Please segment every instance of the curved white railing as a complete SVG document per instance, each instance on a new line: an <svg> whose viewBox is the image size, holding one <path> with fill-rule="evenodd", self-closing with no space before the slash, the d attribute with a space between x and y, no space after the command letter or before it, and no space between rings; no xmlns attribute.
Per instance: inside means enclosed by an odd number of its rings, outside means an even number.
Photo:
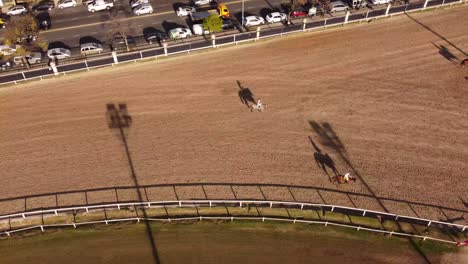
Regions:
<svg viewBox="0 0 468 264"><path fill-rule="evenodd" d="M106 204L100 205L59 208L33 211L0 216L0 220L10 220L16 218L26 218L40 215L51 214L67 213L79 210L86 211L114 208L119 210L123 208L135 207L154 208L175 207L179 208L208 207L227 206L225 205L240 207L253 205L280 208L294 208L304 210L315 210L319 209L333 212L339 210L346 211L347 214L356 213L363 216L379 216L395 221L422 224L429 226L436 224L440 227L453 228L460 232L467 230L467 226L463 225L440 221L395 214L385 212L327 204L306 203L279 201L251 200L177 200L175 201L138 202ZM46 227L72 226L76 227L82 225L128 221L138 221L142 220L155 221L168 221L214 219L237 220L261 220L284 221L296 223L303 223L331 225L352 228L359 230L364 230L392 235L406 236L420 238L424 240L428 239L447 243L456 244L456 242L431 237L398 232L363 227L356 225L341 224L328 221L318 221L297 219L292 217L284 218L276 217L242 217L238 216L220 217L198 216L200 217L191 217L159 219L153 218L142 218L138 217L134 218L110 219L99 221L45 225L40 225L1 232L0 235L6 235L10 236L13 233L40 228L43 232Z"/></svg>

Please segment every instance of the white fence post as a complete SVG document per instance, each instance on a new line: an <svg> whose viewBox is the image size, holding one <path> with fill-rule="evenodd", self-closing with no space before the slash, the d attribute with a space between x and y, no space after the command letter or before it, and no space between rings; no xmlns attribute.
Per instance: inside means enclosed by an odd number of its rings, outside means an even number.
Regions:
<svg viewBox="0 0 468 264"><path fill-rule="evenodd" d="M140 53L140 59L143 59L142 52L141 50Z"/></svg>
<svg viewBox="0 0 468 264"><path fill-rule="evenodd" d="M236 46L237 44L236 39L236 35L234 35L233 41L235 44Z"/></svg>
<svg viewBox="0 0 468 264"><path fill-rule="evenodd" d="M348 9L346 12L344 24L347 24L348 22L349 17L350 13L350 12Z"/></svg>
<svg viewBox="0 0 468 264"><path fill-rule="evenodd" d="M24 213L22 215L23 219L26 219L26 217Z"/></svg>
<svg viewBox="0 0 468 264"><path fill-rule="evenodd" d="M118 64L119 63L118 60L117 53L114 51L112 51L112 55L114 62L114 64Z"/></svg>
<svg viewBox="0 0 468 264"><path fill-rule="evenodd" d="M431 225L432 221L429 221L427 225L429 227Z"/></svg>
<svg viewBox="0 0 468 264"><path fill-rule="evenodd" d="M307 21L305 17L303 20L303 30L301 31L305 31L306 29L306 23Z"/></svg>
<svg viewBox="0 0 468 264"><path fill-rule="evenodd" d="M367 10L365 19L369 18L368 17L369 11L368 12Z"/></svg>
<svg viewBox="0 0 468 264"><path fill-rule="evenodd" d="M216 48L216 38L215 34L211 34L212 46L214 48Z"/></svg>
<svg viewBox="0 0 468 264"><path fill-rule="evenodd" d="M168 54L168 53L167 49L168 45L166 41L163 41L162 45L163 45L165 56L169 55Z"/></svg>
<svg viewBox="0 0 468 264"><path fill-rule="evenodd" d="M324 26L326 29L327 23L327 18L325 18L324 22Z"/></svg>
<svg viewBox="0 0 468 264"><path fill-rule="evenodd" d="M385 14L385 17L387 17L389 13L390 9L392 5L393 4L389 3L388 2Z"/></svg>
<svg viewBox="0 0 468 264"><path fill-rule="evenodd" d="M24 73L25 72L21 72L24 79L26 80L27 79Z"/></svg>
<svg viewBox="0 0 468 264"><path fill-rule="evenodd" d="M89 71L89 66L88 68L87 60L85 60L85 63L87 71Z"/></svg>
<svg viewBox="0 0 468 264"><path fill-rule="evenodd" d="M50 67L54 73L54 75L58 75L58 73L59 75L58 70L56 66L55 62L50 62Z"/></svg>
<svg viewBox="0 0 468 264"><path fill-rule="evenodd" d="M257 27L256 32L256 40L258 41L259 40L261 27Z"/></svg>
<svg viewBox="0 0 468 264"><path fill-rule="evenodd" d="M423 7L424 10L426 8L429 1L430 0L425 0Z"/></svg>
<svg viewBox="0 0 468 264"><path fill-rule="evenodd" d="M44 232L44 227L42 225L40 226L41 232Z"/></svg>

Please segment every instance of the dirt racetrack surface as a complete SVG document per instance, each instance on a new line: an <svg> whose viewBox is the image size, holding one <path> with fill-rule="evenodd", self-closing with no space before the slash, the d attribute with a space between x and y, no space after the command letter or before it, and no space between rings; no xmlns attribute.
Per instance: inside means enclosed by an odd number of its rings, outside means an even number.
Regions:
<svg viewBox="0 0 468 264"><path fill-rule="evenodd" d="M118 130L109 128L106 119L106 103L125 103L134 122L124 130L139 186L144 185L144 200L165 200L201 198L291 200L351 206L467 224L468 148L468 69L456 66L468 53L468 6L445 10L414 14L318 33L294 36L169 59L99 70L0 89L0 209L0 214L43 207L132 200L137 198L133 190L111 188L134 185L126 152ZM252 112L240 102L238 82L269 106L264 112ZM333 165L338 173L350 172L358 178L355 183L340 185L330 182ZM17 197L48 194L23 200Z"/></svg>

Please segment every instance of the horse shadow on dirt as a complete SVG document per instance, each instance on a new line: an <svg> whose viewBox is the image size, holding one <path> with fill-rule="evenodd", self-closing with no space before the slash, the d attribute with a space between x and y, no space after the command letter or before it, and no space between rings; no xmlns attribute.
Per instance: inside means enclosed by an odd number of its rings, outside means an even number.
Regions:
<svg viewBox="0 0 468 264"><path fill-rule="evenodd" d="M240 100L242 103L243 104L247 106L247 108L251 108L250 107L249 103L255 104L256 102L256 101L253 94L249 88L245 87L244 88L240 82L241 81L237 81L238 86L240 90L238 91L238 95Z"/></svg>
<svg viewBox="0 0 468 264"><path fill-rule="evenodd" d="M314 149L314 158L317 165L320 168L326 173L330 181L332 180L328 171L327 168L331 170L333 173L335 177L339 174L337 169L336 168L334 160L330 157L328 153L323 153L321 149L317 146L310 136L309 135L309 139Z"/></svg>
<svg viewBox="0 0 468 264"><path fill-rule="evenodd" d="M439 46L433 43L434 46L439 49L439 54L453 64L457 66L458 66L458 58L451 52L449 50L446 46L442 45Z"/></svg>

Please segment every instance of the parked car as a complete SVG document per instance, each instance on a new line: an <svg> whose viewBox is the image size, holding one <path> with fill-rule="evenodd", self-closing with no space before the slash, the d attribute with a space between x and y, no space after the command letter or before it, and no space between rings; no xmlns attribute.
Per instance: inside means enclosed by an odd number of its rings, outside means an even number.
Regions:
<svg viewBox="0 0 468 264"><path fill-rule="evenodd" d="M47 56L51 59L65 59L70 57L71 55L71 51L67 49L63 48L54 48L47 51Z"/></svg>
<svg viewBox="0 0 468 264"><path fill-rule="evenodd" d="M252 26L256 26L265 24L265 20L261 17L257 16L248 16L244 18L244 26L248 27Z"/></svg>
<svg viewBox="0 0 468 264"><path fill-rule="evenodd" d="M89 12L94 12L98 11L109 10L114 6L113 0L95 0L87 5L87 7Z"/></svg>
<svg viewBox="0 0 468 264"><path fill-rule="evenodd" d="M131 8L134 8L140 5L149 3L149 0L131 0L130 3Z"/></svg>
<svg viewBox="0 0 468 264"><path fill-rule="evenodd" d="M103 45L99 43L85 43L80 45L80 53L85 56L93 54L98 54L102 52L103 52Z"/></svg>
<svg viewBox="0 0 468 264"><path fill-rule="evenodd" d="M60 0L58 3L57 7L60 9L68 8L73 7L75 7L77 4L76 0Z"/></svg>
<svg viewBox="0 0 468 264"><path fill-rule="evenodd" d="M138 6L133 9L133 12L134 14L140 16L138 15L153 13L153 8L150 3L146 3Z"/></svg>
<svg viewBox="0 0 468 264"><path fill-rule="evenodd" d="M149 44L153 44L155 42L160 42L169 39L168 35L165 32L155 29L147 32L145 32L143 33L145 39Z"/></svg>
<svg viewBox="0 0 468 264"><path fill-rule="evenodd" d="M237 28L237 26L233 20L229 19L223 19L222 29L225 30L229 30Z"/></svg>
<svg viewBox="0 0 468 264"><path fill-rule="evenodd" d="M371 0L371 2L373 5L384 4L390 3L392 0Z"/></svg>
<svg viewBox="0 0 468 264"><path fill-rule="evenodd" d="M291 18L304 17L308 15L308 11L306 11L306 9L302 7L297 7L295 10L291 11L290 16Z"/></svg>
<svg viewBox="0 0 468 264"><path fill-rule="evenodd" d="M30 65L34 64L41 63L42 59L42 54L39 52L33 52L29 54L27 54L24 56L26 60ZM23 58L21 56L17 56L13 58L13 63L14 61L15 65L23 66L24 64Z"/></svg>
<svg viewBox="0 0 468 264"><path fill-rule="evenodd" d="M5 61L0 61L0 68L3 70L11 69L13 67L13 63L9 60Z"/></svg>
<svg viewBox="0 0 468 264"><path fill-rule="evenodd" d="M343 2L341 1L334 1L330 3L331 7L330 13L340 12L347 11L349 8L349 6Z"/></svg>
<svg viewBox="0 0 468 264"><path fill-rule="evenodd" d="M10 7L7 13L7 15L13 16L16 15L22 15L27 13L28 11L28 10L25 6L21 5L17 5Z"/></svg>
<svg viewBox="0 0 468 264"><path fill-rule="evenodd" d="M179 17L188 16L192 13L196 12L196 8L189 6L182 6L184 7L179 7L177 11L178 12L176 12Z"/></svg>
<svg viewBox="0 0 468 264"><path fill-rule="evenodd" d="M190 37L192 36L192 32L189 29L185 28L177 28L170 30L169 33L170 38L175 40Z"/></svg>
<svg viewBox="0 0 468 264"><path fill-rule="evenodd" d="M127 36L125 37L119 34L115 34L113 39L110 45L111 50L117 50L126 49L127 47L126 42L129 46L135 44L135 38L131 36Z"/></svg>
<svg viewBox="0 0 468 264"><path fill-rule="evenodd" d="M14 54L16 51L16 47L14 46L4 45L0 45L0 54L7 56L10 55Z"/></svg>
<svg viewBox="0 0 468 264"><path fill-rule="evenodd" d="M283 13L278 12L274 12L267 15L266 14L266 19L268 23L275 23L282 22L286 20L287 20L287 15Z"/></svg>
<svg viewBox="0 0 468 264"><path fill-rule="evenodd" d="M32 7L32 10L36 12L39 11L51 11L55 6L54 2L52 1L42 1Z"/></svg>
<svg viewBox="0 0 468 264"><path fill-rule="evenodd" d="M196 6L208 5L209 4L213 1L211 0L193 0L193 4Z"/></svg>
<svg viewBox="0 0 468 264"><path fill-rule="evenodd" d="M46 12L40 12L35 16L39 29L44 30L50 29L51 25L51 20L50 15Z"/></svg>

